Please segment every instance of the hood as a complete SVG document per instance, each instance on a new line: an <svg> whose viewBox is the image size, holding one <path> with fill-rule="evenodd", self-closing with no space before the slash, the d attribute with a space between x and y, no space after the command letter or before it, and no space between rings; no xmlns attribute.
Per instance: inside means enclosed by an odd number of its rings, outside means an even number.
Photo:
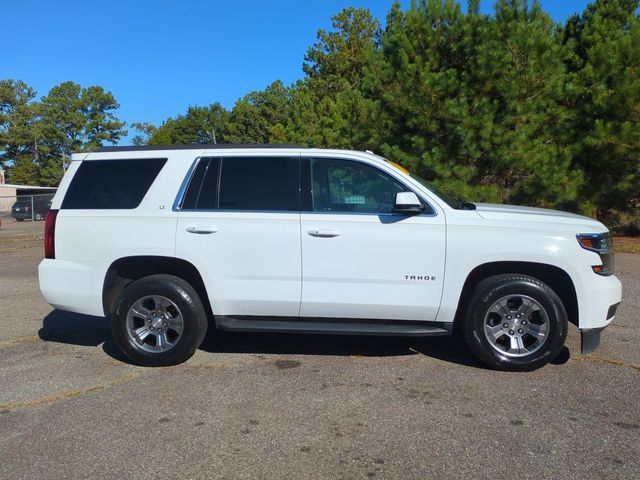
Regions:
<svg viewBox="0 0 640 480"><path fill-rule="evenodd" d="M571 224L591 228L594 233L607 231L605 226L597 220L584 216L568 212L541 208L487 203L474 203L476 206L476 212L482 217L487 219L506 220L529 222L542 222L558 224Z"/></svg>

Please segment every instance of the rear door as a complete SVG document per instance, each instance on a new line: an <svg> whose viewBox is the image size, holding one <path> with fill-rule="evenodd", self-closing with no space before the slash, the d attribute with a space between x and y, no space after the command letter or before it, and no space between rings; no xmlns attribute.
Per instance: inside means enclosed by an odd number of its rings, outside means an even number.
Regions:
<svg viewBox="0 0 640 480"><path fill-rule="evenodd" d="M254 155L218 158L203 158L199 160L180 206L176 238L176 255L191 261L201 272L215 314L233 316L298 316L301 292L301 248L300 231L299 156L266 156Z"/></svg>
<svg viewBox="0 0 640 480"><path fill-rule="evenodd" d="M311 180L302 182L303 190L311 190L310 205L306 204L301 219L302 231L303 279L301 316L374 319L435 320L440 305L444 276L445 248L445 223L444 214L424 201L425 207L423 214L411 216L394 213L393 208L396 192L411 191L398 175L391 175L376 165L360 161L338 158L303 158L303 177Z"/></svg>

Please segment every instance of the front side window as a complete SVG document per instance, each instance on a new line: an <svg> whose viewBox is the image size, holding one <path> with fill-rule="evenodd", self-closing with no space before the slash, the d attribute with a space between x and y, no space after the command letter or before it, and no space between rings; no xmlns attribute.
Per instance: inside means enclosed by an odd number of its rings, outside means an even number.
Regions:
<svg viewBox="0 0 640 480"><path fill-rule="evenodd" d="M295 158L231 157L227 158L202 158L192 176L182 204L182 210L236 210L259 211L299 211L299 160Z"/></svg>
<svg viewBox="0 0 640 480"><path fill-rule="evenodd" d="M311 159L313 210L317 212L384 213L393 213L396 193L409 191L404 185L380 170L370 165L355 161L336 159Z"/></svg>

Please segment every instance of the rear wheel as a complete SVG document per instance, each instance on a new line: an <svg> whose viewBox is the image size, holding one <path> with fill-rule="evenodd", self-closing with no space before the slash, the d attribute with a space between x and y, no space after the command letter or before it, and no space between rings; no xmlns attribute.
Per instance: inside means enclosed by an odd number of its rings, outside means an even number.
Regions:
<svg viewBox="0 0 640 480"><path fill-rule="evenodd" d="M558 355L564 344L567 332L567 316L563 303L556 293L547 285L539 280L525 275L507 274L487 278L478 284L470 302L465 320L464 331L465 340L475 355L489 367L502 370L525 371L536 369L550 362Z"/></svg>
<svg viewBox="0 0 640 480"><path fill-rule="evenodd" d="M145 366L165 366L178 364L190 358L202 342L207 330L207 320L205 310L197 293L190 284L177 277L169 275L153 275L134 282L125 289L119 299L111 323L114 340L120 348L133 362Z"/></svg>
<svg viewBox="0 0 640 480"><path fill-rule="evenodd" d="M36 213L35 215L35 219L36 221L40 221L43 220L44 217L43 216L41 213Z"/></svg>

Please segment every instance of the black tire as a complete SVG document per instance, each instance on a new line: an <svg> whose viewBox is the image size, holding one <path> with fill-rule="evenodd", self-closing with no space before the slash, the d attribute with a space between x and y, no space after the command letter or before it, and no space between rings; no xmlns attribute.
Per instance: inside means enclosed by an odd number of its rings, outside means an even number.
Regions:
<svg viewBox="0 0 640 480"><path fill-rule="evenodd" d="M114 340L123 353L136 364L150 367L175 365L183 362L190 358L201 344L207 331L208 322L204 307L196 291L189 283L175 276L161 274L149 276L136 281L127 286L117 301L115 310L111 316L111 327ZM153 295L160 296L170 300L177 306L182 318L183 327L181 335L169 350L160 352L149 352L136 345L127 332L127 316L132 305L141 299Z"/></svg>
<svg viewBox="0 0 640 480"><path fill-rule="evenodd" d="M16 221L18 222L22 222L25 220L21 218L16 218Z"/></svg>
<svg viewBox="0 0 640 480"><path fill-rule="evenodd" d="M38 213L36 213L35 216L35 220L38 221L42 221L44 218L42 214Z"/></svg>
<svg viewBox="0 0 640 480"><path fill-rule="evenodd" d="M477 284L471 299L464 319L463 332L467 344L473 353L488 367L499 370L516 371L529 371L542 367L555 359L564 345L566 339L568 324L566 311L563 303L556 293L548 285L537 279L526 275L516 274L504 274L487 278ZM524 353L520 356L511 356L500 351L491 344L485 334L485 318L492 306L501 299L505 297L520 295L535 300L543 308L548 318L548 331L545 339L537 350L529 354Z"/></svg>

